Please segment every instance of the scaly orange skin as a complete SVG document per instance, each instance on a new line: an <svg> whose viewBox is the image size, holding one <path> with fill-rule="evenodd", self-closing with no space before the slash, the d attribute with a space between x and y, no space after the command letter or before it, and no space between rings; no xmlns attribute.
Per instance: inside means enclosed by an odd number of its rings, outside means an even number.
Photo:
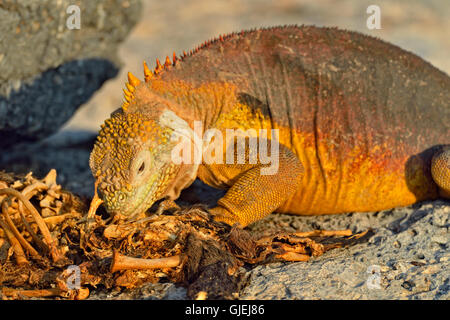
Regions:
<svg viewBox="0 0 450 320"><path fill-rule="evenodd" d="M249 174L241 180L253 167L248 165L200 165L196 172L198 178L215 187L231 189L212 211L219 219L229 223L239 222L246 225L273 211L307 215L379 210L407 205L426 199L434 199L447 192L449 166L447 146L450 140L450 78L418 57L399 48L374 38L336 29L307 27L281 27L229 35L205 44L192 54L174 61L174 66L157 64L155 72L145 71L146 83L132 77L130 81L132 93L127 94L123 114L139 114L158 126L161 115L170 109L192 128L195 120L201 120L205 129L278 129L283 161L278 175L271 178ZM91 166L97 179L105 179L105 169L113 164L102 162L96 154L106 151L101 141L93 155ZM440 161L438 173L431 175L432 157L443 152ZM249 204L244 195L249 193L260 200L261 204ZM169 180L175 180L178 173L174 170ZM99 141L109 139L101 131ZM257 181L254 187L250 179Z"/></svg>

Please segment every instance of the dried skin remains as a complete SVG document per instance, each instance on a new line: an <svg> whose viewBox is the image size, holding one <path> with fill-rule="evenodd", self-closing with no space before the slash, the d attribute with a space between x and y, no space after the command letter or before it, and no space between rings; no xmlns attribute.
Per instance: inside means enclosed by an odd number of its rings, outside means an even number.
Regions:
<svg viewBox="0 0 450 320"><path fill-rule="evenodd" d="M188 285L188 297L196 297L200 291L207 292L208 298L234 298L233 294L239 291L239 267L244 263L256 264L268 262L272 260L305 261L311 256L317 256L332 248L346 245L347 237L336 238L332 245L305 238L304 235L321 236L349 235L348 232L329 232L323 231L304 234L280 234L261 238L244 230L213 221L208 213L200 208L179 209L170 215L151 216L140 220L118 224L108 224L97 215L92 220L92 228L84 233L86 222L86 210L75 196L61 190L54 181L55 175L53 179L36 180L30 175L23 179L9 182L0 182L0 186L14 189L28 197L30 191L41 208L35 208L41 212L46 208L52 211L43 219L50 229L63 261L53 261L46 250L41 247L26 230L21 220L17 199L13 199L8 211L15 226L25 239L41 255L38 260L25 250L26 265L18 266L14 258L18 253L16 247L23 247L20 242L10 250L14 253L0 262L0 278L1 294L4 299L16 299L60 297L70 299L85 299L90 294L86 286L95 287L100 285L108 290L115 287L138 288L145 283L157 281L161 278ZM76 290L68 289L69 273L67 267L75 264L79 266L81 274L81 288ZM11 241L3 223L0 229L0 248ZM35 223L30 221L31 215L25 210L25 217L39 238L44 238L37 230ZM94 198L94 204L89 212L92 216L95 212L95 203L98 198ZM2 207L8 201L4 195ZM139 298L139 289L134 294ZM86 240L81 244L82 236Z"/></svg>

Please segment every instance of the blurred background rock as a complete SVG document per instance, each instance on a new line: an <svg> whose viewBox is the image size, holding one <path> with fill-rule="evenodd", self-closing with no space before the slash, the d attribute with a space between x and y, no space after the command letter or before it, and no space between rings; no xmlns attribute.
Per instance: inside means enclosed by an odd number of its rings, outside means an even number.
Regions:
<svg viewBox="0 0 450 320"><path fill-rule="evenodd" d="M90 99L92 95L107 80L116 76L121 64L117 54L117 48L139 19L141 13L139 0L132 0L120 2L112 0L85 1L53 0L31 1L27 0L1 0L0 5L0 147L7 148L18 142L39 140L57 131L73 114L78 107ZM72 28L74 21L77 28Z"/></svg>

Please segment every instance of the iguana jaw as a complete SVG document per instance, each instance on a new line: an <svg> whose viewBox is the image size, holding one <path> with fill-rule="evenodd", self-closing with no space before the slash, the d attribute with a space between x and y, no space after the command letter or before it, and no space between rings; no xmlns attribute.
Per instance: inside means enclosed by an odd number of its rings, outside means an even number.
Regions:
<svg viewBox="0 0 450 320"><path fill-rule="evenodd" d="M103 199L107 211L113 216L119 215L128 219L143 213L153 205L157 201L164 198L175 200L183 189L187 188L195 179L197 172L198 166L194 165L185 165L177 166L169 165L168 168L161 170L162 174L157 173L152 176L144 183L139 186L134 187L131 192L125 195L122 202L116 201L121 198L120 193L115 194L113 199Z"/></svg>
<svg viewBox="0 0 450 320"><path fill-rule="evenodd" d="M107 211L113 216L119 215L126 218L131 218L143 213L153 205L158 200L165 196L168 185L172 182L176 168L169 165L164 168L157 171L140 184L133 186L129 192L118 191L113 194L103 195L102 191L100 190Z"/></svg>
<svg viewBox="0 0 450 320"><path fill-rule="evenodd" d="M134 190L134 194L130 194L126 197L127 201L122 203L121 208L117 209L108 208L108 201L104 201L108 211L114 216L118 215L118 214L127 218L132 218L144 212L153 205L154 202L158 200L155 196L157 188L156 180L155 182L149 184L145 184Z"/></svg>

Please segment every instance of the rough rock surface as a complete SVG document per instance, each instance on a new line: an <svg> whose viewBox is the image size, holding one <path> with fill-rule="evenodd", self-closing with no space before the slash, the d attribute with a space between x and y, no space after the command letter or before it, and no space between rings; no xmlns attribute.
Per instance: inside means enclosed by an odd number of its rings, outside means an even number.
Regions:
<svg viewBox="0 0 450 320"><path fill-rule="evenodd" d="M286 230L309 230L313 228L330 229L350 228L354 231L360 231L369 228L375 229L375 235L366 243L343 249L336 249L306 263L277 264L257 267L251 271L250 283L241 294L242 299L437 299L448 300L450 296L450 275L448 271L450 266L450 236L449 232L450 222L450 206L447 200L421 203L408 207L372 213L352 213L338 216L296 217L285 215L278 216L272 215L265 222L261 221L254 228L265 228L276 225Z"/></svg>
<svg viewBox="0 0 450 320"><path fill-rule="evenodd" d="M78 107L89 99L96 90L107 80L117 75L120 64L117 55L117 47L129 32L140 17L140 0L125 1L119 4L113 0L92 1L44 0L46 1L7 0L0 3L0 147L8 146L19 141L40 139L58 130L73 114ZM73 15L72 11L66 11L70 5L78 5L80 9L80 29L69 29L66 22Z"/></svg>
<svg viewBox="0 0 450 320"><path fill-rule="evenodd" d="M374 237L367 243L344 249L335 249L307 262L271 264L257 267L247 272L248 285L240 293L240 299L250 300L257 299L265 300L292 299L362 299L381 300L388 299L399 300L431 299L450 300L450 284L449 277L450 257L449 248L450 207L448 202L436 201L418 204L414 206L373 213L355 213L337 216L303 217L287 215L272 215L264 220L253 225L252 229L265 229L272 228L286 230L309 230L317 228L362 230L371 227L376 231ZM120 292L93 292L89 299L110 299L114 300L143 299L187 299L185 289L169 283L148 284L136 290Z"/></svg>

